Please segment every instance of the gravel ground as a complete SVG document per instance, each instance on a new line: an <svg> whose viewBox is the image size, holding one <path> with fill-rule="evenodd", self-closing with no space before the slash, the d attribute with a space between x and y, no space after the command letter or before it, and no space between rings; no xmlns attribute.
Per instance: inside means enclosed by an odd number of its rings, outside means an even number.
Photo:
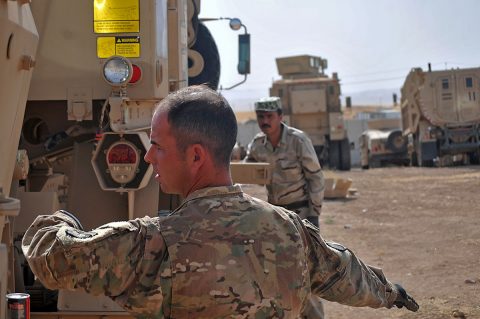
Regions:
<svg viewBox="0 0 480 319"><path fill-rule="evenodd" d="M465 167L434 168L393 167L365 170L354 169L347 172L334 172L338 177L353 179L352 187L358 190L356 197L338 200L326 200L320 220L323 238L345 244L367 263L382 268L389 279L394 282L400 282L422 307L416 314L403 309L385 309L355 308L325 301L326 318L345 319L360 318L371 319L398 318L480 318L480 195L480 166L463 166ZM244 191L262 199L266 199L264 187L256 185L244 185Z"/></svg>

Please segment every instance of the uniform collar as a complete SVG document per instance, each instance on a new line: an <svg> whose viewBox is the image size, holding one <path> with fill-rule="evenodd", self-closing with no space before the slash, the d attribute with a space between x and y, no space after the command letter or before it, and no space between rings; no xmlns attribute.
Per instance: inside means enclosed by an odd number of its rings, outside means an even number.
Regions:
<svg viewBox="0 0 480 319"><path fill-rule="evenodd" d="M194 191L185 198L184 203L185 203L192 200L202 198L204 197L219 196L229 195L242 193L243 192L240 185L236 184L235 185L229 186L208 187Z"/></svg>

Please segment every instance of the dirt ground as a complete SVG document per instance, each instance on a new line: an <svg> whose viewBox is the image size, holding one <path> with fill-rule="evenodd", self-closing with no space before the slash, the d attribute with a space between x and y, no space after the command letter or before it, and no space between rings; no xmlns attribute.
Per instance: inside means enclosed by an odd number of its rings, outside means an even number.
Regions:
<svg viewBox="0 0 480 319"><path fill-rule="evenodd" d="M357 197L340 200L325 200L320 221L322 234L325 239L341 243L350 248L368 264L381 267L391 281L401 283L420 305L420 309L416 314L403 309L385 309L355 308L325 301L325 311L327 319L346 319L359 318L372 319L395 318L480 318L480 166L465 166L446 168L427 168L393 167L364 170L356 169L346 172L335 172L340 177L353 179L352 187L358 190ZM244 191L265 200L265 192L262 186L245 186Z"/></svg>

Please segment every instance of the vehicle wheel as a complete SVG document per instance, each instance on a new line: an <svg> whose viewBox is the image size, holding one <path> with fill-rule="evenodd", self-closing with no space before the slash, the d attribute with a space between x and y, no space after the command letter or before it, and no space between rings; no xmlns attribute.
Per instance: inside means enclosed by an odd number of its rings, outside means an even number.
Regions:
<svg viewBox="0 0 480 319"><path fill-rule="evenodd" d="M190 52L188 61L189 65L189 76L188 81L189 85L194 85L205 84L214 90L217 90L220 76L220 61L218 49L214 40L209 30L203 23L199 22L198 24L198 28L195 42L191 48L191 50L198 52L203 60L203 68L200 66L201 71L197 74L191 75L190 70L195 68L196 58L195 60Z"/></svg>
<svg viewBox="0 0 480 319"><path fill-rule="evenodd" d="M322 167L324 167L328 165L328 155L326 149L323 145L315 145L314 148L316 154L319 162Z"/></svg>
<svg viewBox="0 0 480 319"><path fill-rule="evenodd" d="M377 159L372 159L374 158L369 157L369 167L372 168L377 168L381 167L381 161Z"/></svg>
<svg viewBox="0 0 480 319"><path fill-rule="evenodd" d="M418 137L415 137L415 145L417 164L416 166L421 167L425 165L423 165L424 163L421 148L421 144Z"/></svg>
<svg viewBox="0 0 480 319"><path fill-rule="evenodd" d="M407 151L407 139L403 136L401 131L399 129L398 131L394 131L389 134L386 144L386 148L390 150L395 153L399 152L403 152Z"/></svg>
<svg viewBox="0 0 480 319"><path fill-rule="evenodd" d="M340 170L344 170L346 171L351 169L351 164L350 147L349 140L350 139L346 138L339 142L340 144Z"/></svg>
<svg viewBox="0 0 480 319"><path fill-rule="evenodd" d="M479 150L472 152L468 153L469 160L471 165L476 165L480 164L480 150Z"/></svg>
<svg viewBox="0 0 480 319"><path fill-rule="evenodd" d="M416 152L417 162L417 166L422 167L433 167L434 165L434 161L432 160L423 160L422 156L421 151L417 151L419 152Z"/></svg>
<svg viewBox="0 0 480 319"><path fill-rule="evenodd" d="M332 169L340 169L340 142L338 141L330 141L329 144L328 156L329 162L329 168Z"/></svg>

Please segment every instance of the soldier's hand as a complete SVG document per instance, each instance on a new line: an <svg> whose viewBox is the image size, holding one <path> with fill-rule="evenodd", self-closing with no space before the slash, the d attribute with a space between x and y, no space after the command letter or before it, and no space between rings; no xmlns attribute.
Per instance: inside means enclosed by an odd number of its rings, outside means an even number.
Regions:
<svg viewBox="0 0 480 319"><path fill-rule="evenodd" d="M396 300L394 301L394 305L400 308L404 307L409 310L415 312L419 309L419 306L415 300L409 295L407 293L404 288L400 285L399 284L395 284L395 286L398 292Z"/></svg>

